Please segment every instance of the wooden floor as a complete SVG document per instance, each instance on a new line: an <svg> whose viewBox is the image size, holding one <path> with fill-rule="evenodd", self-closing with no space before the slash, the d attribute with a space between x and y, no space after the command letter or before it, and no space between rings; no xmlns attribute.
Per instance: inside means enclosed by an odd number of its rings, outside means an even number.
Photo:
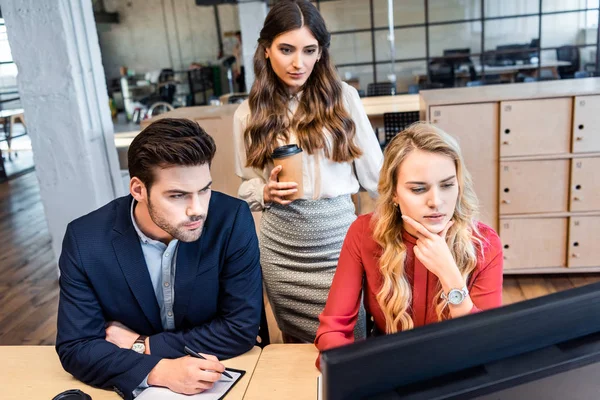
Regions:
<svg viewBox="0 0 600 400"><path fill-rule="evenodd" d="M0 234L2 238L0 242L0 345L26 344L30 345L47 344L54 344L56 332L56 317L58 297L57 269L51 247L50 239L40 198L38 184L34 173L29 173L6 183L0 184ZM588 284L600 280L600 274L574 275L558 275L520 276L506 276L504 283L504 302L508 304ZM278 331L272 327L270 332L272 340L279 342L281 337Z"/></svg>

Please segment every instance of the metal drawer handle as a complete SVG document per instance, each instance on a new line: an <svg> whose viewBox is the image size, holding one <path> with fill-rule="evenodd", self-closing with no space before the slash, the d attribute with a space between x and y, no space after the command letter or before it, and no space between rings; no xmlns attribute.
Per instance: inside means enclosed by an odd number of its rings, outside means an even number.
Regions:
<svg viewBox="0 0 600 400"><path fill-rule="evenodd" d="M502 204L510 204L511 203L510 200L502 200Z"/></svg>

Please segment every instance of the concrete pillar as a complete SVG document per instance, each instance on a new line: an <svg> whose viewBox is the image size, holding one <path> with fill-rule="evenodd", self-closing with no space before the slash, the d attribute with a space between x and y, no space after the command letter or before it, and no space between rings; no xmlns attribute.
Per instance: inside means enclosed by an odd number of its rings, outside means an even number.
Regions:
<svg viewBox="0 0 600 400"><path fill-rule="evenodd" d="M93 14L91 0L0 0L1 11L6 23L8 37L13 57L19 71L18 85L33 149L37 176L55 256L59 255L66 226L70 221L91 211L124 194L119 170L104 74Z"/></svg>
<svg viewBox="0 0 600 400"><path fill-rule="evenodd" d="M253 59L257 46L257 41L268 11L265 1L250 0L244 2L240 1L238 5L240 28L242 39L242 49L245 71L245 80L247 91L249 92L255 79L254 72Z"/></svg>

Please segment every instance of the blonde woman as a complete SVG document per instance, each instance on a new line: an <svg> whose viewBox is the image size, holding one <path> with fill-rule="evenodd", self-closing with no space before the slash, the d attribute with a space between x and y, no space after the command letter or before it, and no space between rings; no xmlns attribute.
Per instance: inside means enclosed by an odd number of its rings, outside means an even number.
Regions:
<svg viewBox="0 0 600 400"><path fill-rule="evenodd" d="M351 195L359 191L359 184L375 197L383 156L377 140L356 90L339 79L329 55L330 35L316 7L309 0L284 0L276 3L267 16L259 38L254 58L255 81L250 92L249 99L240 105L234 116L234 141L236 152L236 173L243 179L237 195L247 201L253 211L263 210L259 236L262 272L267 294L285 342L313 342L319 323L318 317L324 307L346 232L356 217ZM283 168L274 166L271 156L278 146L295 144L302 148L302 197L292 202L288 196L298 193L298 183L283 181L277 177ZM366 337L364 310L360 310L361 317L356 325L357 337Z"/></svg>
<svg viewBox="0 0 600 400"><path fill-rule="evenodd" d="M469 174L466 169L457 142L449 135L433 125L418 122L397 135L386 148L378 188L380 196L374 213L361 216L352 224L345 239L337 269L325 308L321 316L315 344L320 351L354 342L353 330L360 302L364 279L364 306L373 317L375 334L389 334L419 326L500 306L502 302L502 275L503 257L500 239L493 229L475 220L477 201Z"/></svg>

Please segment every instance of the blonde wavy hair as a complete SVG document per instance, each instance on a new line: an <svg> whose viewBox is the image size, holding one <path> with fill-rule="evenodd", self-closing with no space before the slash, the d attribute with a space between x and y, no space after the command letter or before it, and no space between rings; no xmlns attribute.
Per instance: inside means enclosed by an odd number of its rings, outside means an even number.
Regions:
<svg viewBox="0 0 600 400"><path fill-rule="evenodd" d="M478 254L483 248L481 238L475 220L478 208L478 201L473 189L471 177L465 167L459 146L455 139L440 129L430 124L418 122L408 127L397 135L386 147L378 187L379 196L372 221L374 239L381 247L382 251L379 263L383 284L376 297L386 319L386 333L397 333L399 324L402 330L409 330L415 326L409 312L412 296L412 290L405 274L406 247L402 239L403 228L400 209L396 208L393 201L398 182L398 172L402 163L412 151L417 150L440 154L450 157L455 162L457 181L459 190L457 202L452 219L454 223L447 233L446 240L465 282L476 267ZM437 294L434 298L434 305L439 321L448 317L448 310L441 298L442 288L438 282Z"/></svg>

